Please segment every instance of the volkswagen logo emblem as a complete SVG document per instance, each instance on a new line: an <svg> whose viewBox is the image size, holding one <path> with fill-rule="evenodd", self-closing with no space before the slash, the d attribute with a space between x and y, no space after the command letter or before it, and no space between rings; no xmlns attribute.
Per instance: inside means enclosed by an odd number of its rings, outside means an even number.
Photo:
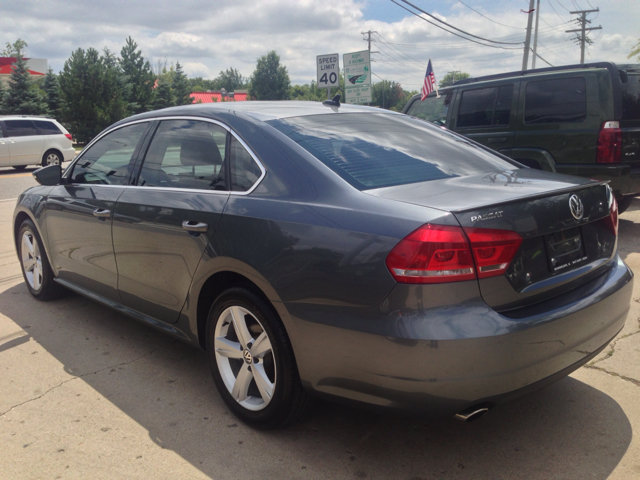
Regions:
<svg viewBox="0 0 640 480"><path fill-rule="evenodd" d="M252 362L252 354L248 351L250 350L245 349L243 352L243 356L245 361L247 364L251 364Z"/></svg>
<svg viewBox="0 0 640 480"><path fill-rule="evenodd" d="M571 212L574 218L578 220L582 220L584 213L584 208L581 199L577 195L573 194L569 199L569 204Z"/></svg>

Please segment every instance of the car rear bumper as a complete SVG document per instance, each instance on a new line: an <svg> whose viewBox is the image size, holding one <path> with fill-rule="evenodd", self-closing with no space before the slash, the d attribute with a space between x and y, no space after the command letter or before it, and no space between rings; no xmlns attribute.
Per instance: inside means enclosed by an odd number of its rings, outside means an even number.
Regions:
<svg viewBox="0 0 640 480"><path fill-rule="evenodd" d="M640 168L629 164L557 164L556 169L557 173L569 174L573 175L601 180L608 180L612 189L616 194L625 195L635 195L640 194Z"/></svg>
<svg viewBox="0 0 640 480"><path fill-rule="evenodd" d="M398 285L381 306L369 309L353 308L349 317L343 315L350 308L303 304L286 304L293 325L288 326L303 383L309 389L323 395L375 406L425 412L454 413L489 398L494 400L544 385L546 380L560 378L587 361L611 341L624 325L629 309L633 285L633 274L616 254L608 271L575 291L529 308L505 314L491 310L474 292L474 282L461 282L457 299L429 287ZM423 305L436 304L432 309Z"/></svg>
<svg viewBox="0 0 640 480"><path fill-rule="evenodd" d="M68 147L70 148L62 149L61 153L62 153L64 158L64 162L70 161L74 159L76 155L76 150L72 147Z"/></svg>

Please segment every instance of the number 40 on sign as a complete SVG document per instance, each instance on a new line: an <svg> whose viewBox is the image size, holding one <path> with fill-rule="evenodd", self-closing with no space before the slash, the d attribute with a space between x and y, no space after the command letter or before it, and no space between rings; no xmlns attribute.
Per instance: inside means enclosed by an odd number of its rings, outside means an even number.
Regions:
<svg viewBox="0 0 640 480"><path fill-rule="evenodd" d="M335 54L321 55L317 56L317 86L320 88L326 88L339 86L339 54Z"/></svg>

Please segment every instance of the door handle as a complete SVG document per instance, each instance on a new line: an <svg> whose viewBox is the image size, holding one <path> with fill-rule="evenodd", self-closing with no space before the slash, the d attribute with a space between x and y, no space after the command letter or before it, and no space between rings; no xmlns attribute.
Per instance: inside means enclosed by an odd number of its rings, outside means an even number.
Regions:
<svg viewBox="0 0 640 480"><path fill-rule="evenodd" d="M502 143L507 141L507 138L505 137L494 137L488 139L488 143Z"/></svg>
<svg viewBox="0 0 640 480"><path fill-rule="evenodd" d="M188 231L193 232L206 232L208 229L208 224L206 223L194 221L183 221L182 224L182 228Z"/></svg>
<svg viewBox="0 0 640 480"><path fill-rule="evenodd" d="M94 210L93 213L94 216L99 218L100 219L104 219L108 218L112 215L111 214L110 210L106 209L102 209L101 208Z"/></svg>

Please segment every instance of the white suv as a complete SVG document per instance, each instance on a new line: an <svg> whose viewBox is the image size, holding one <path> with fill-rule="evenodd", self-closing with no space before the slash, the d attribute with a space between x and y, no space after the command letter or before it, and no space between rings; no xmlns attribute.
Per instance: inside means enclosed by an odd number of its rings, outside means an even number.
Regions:
<svg viewBox="0 0 640 480"><path fill-rule="evenodd" d="M14 115L16 116L0 116L0 167L7 166L12 166L17 169L23 169L28 165L50 165L72 160L75 156L75 151L72 145L71 136L63 126L53 119L42 117Z"/></svg>

